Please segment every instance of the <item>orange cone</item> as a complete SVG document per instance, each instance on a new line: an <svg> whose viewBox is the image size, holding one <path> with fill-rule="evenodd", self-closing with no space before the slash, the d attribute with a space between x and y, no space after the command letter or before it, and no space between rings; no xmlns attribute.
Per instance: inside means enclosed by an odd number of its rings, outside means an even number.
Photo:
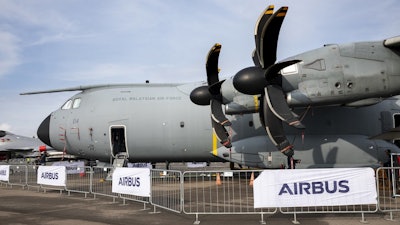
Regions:
<svg viewBox="0 0 400 225"><path fill-rule="evenodd" d="M250 179L249 186L253 186L254 178L254 172L252 172L251 175Z"/></svg>
<svg viewBox="0 0 400 225"><path fill-rule="evenodd" d="M216 181L216 185L221 185L222 183L220 178L220 174L218 172L217 174Z"/></svg>
<svg viewBox="0 0 400 225"><path fill-rule="evenodd" d="M78 168L79 171L80 169L79 175L80 177L84 177L85 175L85 168Z"/></svg>

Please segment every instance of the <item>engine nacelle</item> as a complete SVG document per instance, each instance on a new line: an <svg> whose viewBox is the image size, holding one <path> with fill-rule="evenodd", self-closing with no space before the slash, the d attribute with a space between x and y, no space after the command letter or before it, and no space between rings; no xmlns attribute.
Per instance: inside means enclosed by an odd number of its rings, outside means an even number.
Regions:
<svg viewBox="0 0 400 225"><path fill-rule="evenodd" d="M255 95L252 96L248 95L240 95L235 97L233 102L226 104L225 111L225 113L229 115L242 114L246 114L255 113L259 111L259 96Z"/></svg>

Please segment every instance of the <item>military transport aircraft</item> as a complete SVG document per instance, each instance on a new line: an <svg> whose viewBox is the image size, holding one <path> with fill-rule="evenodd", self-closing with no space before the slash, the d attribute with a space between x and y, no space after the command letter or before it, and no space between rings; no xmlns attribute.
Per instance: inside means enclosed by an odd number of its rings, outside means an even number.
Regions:
<svg viewBox="0 0 400 225"><path fill-rule="evenodd" d="M288 8L283 6L274 13L274 6L268 6L258 19L255 30L255 50L253 54L254 66L245 68L232 77L219 81L218 61L221 45L216 43L209 52L206 64L207 82L183 84L125 84L85 86L27 93L22 94L34 94L67 91L82 91L66 101L61 108L51 113L38 128L38 136L43 142L57 149L82 157L107 161L114 157L122 156L133 162L227 161L251 167L270 168L294 167L293 163L302 161L296 168L329 167L379 166L381 161L386 161L385 149L400 153L399 148L391 142L369 138L400 125L400 91L400 37L389 38L384 40L343 44L332 44L276 62L277 43L280 29Z"/></svg>

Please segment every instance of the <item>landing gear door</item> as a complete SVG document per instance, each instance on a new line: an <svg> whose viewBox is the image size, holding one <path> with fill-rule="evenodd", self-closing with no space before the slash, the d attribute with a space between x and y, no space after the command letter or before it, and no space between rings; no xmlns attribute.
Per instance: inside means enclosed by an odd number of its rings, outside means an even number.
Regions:
<svg viewBox="0 0 400 225"><path fill-rule="evenodd" d="M112 125L114 126L110 126L110 141L111 153L114 158L124 155L127 159L129 157L127 147L127 142L126 127L123 125Z"/></svg>

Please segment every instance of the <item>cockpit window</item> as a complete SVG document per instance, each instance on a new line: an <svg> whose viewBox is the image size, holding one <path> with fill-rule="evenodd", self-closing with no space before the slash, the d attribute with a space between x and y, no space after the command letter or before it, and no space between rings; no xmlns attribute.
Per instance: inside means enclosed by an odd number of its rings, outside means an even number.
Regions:
<svg viewBox="0 0 400 225"><path fill-rule="evenodd" d="M74 109L79 108L81 102L81 98L77 98L75 99L74 99L72 107Z"/></svg>
<svg viewBox="0 0 400 225"><path fill-rule="evenodd" d="M70 109L72 105L72 101L70 98L61 108L61 109L66 110L66 109Z"/></svg>
<svg viewBox="0 0 400 225"><path fill-rule="evenodd" d="M6 132L2 130L0 130L0 137L2 137L6 136Z"/></svg>

